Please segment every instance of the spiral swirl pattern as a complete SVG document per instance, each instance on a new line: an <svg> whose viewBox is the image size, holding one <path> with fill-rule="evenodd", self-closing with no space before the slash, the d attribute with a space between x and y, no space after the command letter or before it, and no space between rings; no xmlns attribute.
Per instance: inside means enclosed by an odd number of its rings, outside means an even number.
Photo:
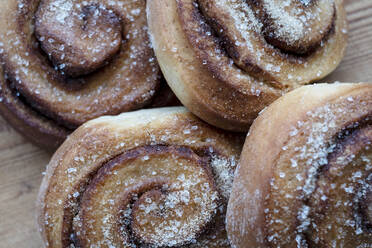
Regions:
<svg viewBox="0 0 372 248"><path fill-rule="evenodd" d="M338 85L323 85L306 87L296 90L281 98L265 111L254 124L243 152L241 166L238 170L228 210L228 226L229 236L236 247L243 247L247 244L256 247L368 247L372 246L371 217L371 184L372 104L372 91L371 84L342 84ZM302 98L302 106L293 107L290 113L273 116L273 112L292 104ZM267 132L268 137L275 131L276 136L254 144L264 129L276 130ZM253 226L257 227L255 235L249 233ZM270 156L260 158L260 154L267 154L269 149ZM253 164L261 164L262 168L254 168ZM260 176L254 179L249 173ZM260 148L253 150L253 144ZM253 153L259 159L252 159Z"/></svg>
<svg viewBox="0 0 372 248"><path fill-rule="evenodd" d="M241 137L230 135L214 129L199 121L183 108L166 108L128 113L115 117L105 117L89 122L74 132L56 153L49 164L39 195L39 225L46 247L133 247L229 247L226 234L224 220L227 200L231 189L233 174L242 143Z"/></svg>
<svg viewBox="0 0 372 248"><path fill-rule="evenodd" d="M321 79L334 70L342 58L346 44L346 19L342 1L336 0L301 1L297 0L280 1L274 0L245 1L241 0L210 0L206 1L180 0L165 3L159 0L148 3L150 33L152 33L155 51L168 82L182 102L193 112L206 121L225 129L246 130L260 111L284 93L305 84ZM161 31L166 29L173 37L161 37Z"/></svg>
<svg viewBox="0 0 372 248"><path fill-rule="evenodd" d="M150 105L159 89L160 75L158 66L148 39L145 9L146 1L135 0L102 1L64 0L19 0L15 1L3 1L0 16L3 21L0 25L0 59L2 72L0 76L2 111L12 124L21 123L39 133L38 138L49 134L60 143L67 137L63 134L69 132L88 120L107 114L115 114L140 108ZM27 109L27 116L21 114ZM14 93L6 94L7 90Z"/></svg>

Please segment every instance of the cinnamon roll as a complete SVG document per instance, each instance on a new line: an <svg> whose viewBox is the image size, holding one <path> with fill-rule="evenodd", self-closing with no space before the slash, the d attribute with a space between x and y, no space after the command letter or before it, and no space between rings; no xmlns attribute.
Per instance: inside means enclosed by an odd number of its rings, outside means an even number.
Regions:
<svg viewBox="0 0 372 248"><path fill-rule="evenodd" d="M149 28L156 56L169 85L184 105L200 118L220 128L237 131L247 131L251 123L260 111L284 93L305 84L321 79L336 68L343 56L346 44L347 24L342 0L319 0L315 1L295 0L282 1L272 0L247 1L239 0L176 0L170 1L152 0L147 3Z"/></svg>
<svg viewBox="0 0 372 248"><path fill-rule="evenodd" d="M0 111L13 126L36 143L53 149L62 142L71 131L84 122L102 115L115 114L157 104L153 102L158 94L160 82L160 72L150 44L147 32L147 22L145 12L145 1L133 0L117 0L113 1L81 0L4 0L0 10L0 49ZM160 105L168 104L163 101Z"/></svg>
<svg viewBox="0 0 372 248"><path fill-rule="evenodd" d="M227 200L231 189L234 170L242 145L241 137L218 130L202 122L182 107L175 107L139 111L126 113L113 117L103 117L87 122L70 135L54 155L49 164L39 192L38 209L39 227L46 247L226 247L230 247L226 234L224 221Z"/></svg>
<svg viewBox="0 0 372 248"><path fill-rule="evenodd" d="M240 164L236 172L232 192L227 211L227 225L228 235L234 247L372 247L371 209L372 205L372 84L361 83L359 84L342 84L305 86L286 95L269 106L253 123L242 153Z"/></svg>

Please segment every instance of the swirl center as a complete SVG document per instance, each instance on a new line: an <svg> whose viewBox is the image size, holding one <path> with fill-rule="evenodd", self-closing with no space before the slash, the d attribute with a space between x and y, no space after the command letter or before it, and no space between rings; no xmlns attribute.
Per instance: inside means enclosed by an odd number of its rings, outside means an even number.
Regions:
<svg viewBox="0 0 372 248"><path fill-rule="evenodd" d="M77 243L84 247L92 247L96 237L101 235L107 244L118 247L115 243L122 243L126 247L134 247L130 245L157 247L173 247L188 244L197 239L214 216L218 205L219 194L215 186L213 176L206 166L205 161L190 149L186 147L170 146L145 146L128 151L104 165L97 173L83 195L78 216L74 220L74 229L77 236ZM94 225L90 225L90 219L97 219ZM116 221L119 217L120 221Z"/></svg>
<svg viewBox="0 0 372 248"><path fill-rule="evenodd" d="M332 26L334 15L334 3L329 0L310 1L298 0L285 1L277 0L258 0L258 5L263 11L259 12L259 17L264 25L263 28L263 32L266 40L273 45L287 52L298 54L305 54L320 44L322 40L328 33Z"/></svg>
<svg viewBox="0 0 372 248"><path fill-rule="evenodd" d="M56 69L69 76L74 77L85 75L94 71L103 66L119 51L122 41L120 18L111 10L107 9L99 4L76 1L64 0L46 0L41 2L35 17L35 33L36 37L40 43L42 49L46 52Z"/></svg>

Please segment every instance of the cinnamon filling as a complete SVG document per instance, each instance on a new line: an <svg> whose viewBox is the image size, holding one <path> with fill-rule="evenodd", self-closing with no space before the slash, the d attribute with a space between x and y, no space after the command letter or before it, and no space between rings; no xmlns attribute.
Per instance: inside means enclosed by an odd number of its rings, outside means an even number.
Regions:
<svg viewBox="0 0 372 248"><path fill-rule="evenodd" d="M336 2L331 0L305 1L292 0L288 1L268 0L247 1L243 0L212 0L206 1L178 0L178 13L186 36L203 63L213 75L224 82L240 86L246 83L254 85L264 82L272 90L278 89L283 90L311 81L321 74L322 67L317 71L309 73L309 65L315 64L320 52L332 37L339 24Z"/></svg>
<svg viewBox="0 0 372 248"><path fill-rule="evenodd" d="M256 11L256 14L263 24L262 31L268 43L278 48L284 52L299 55L305 55L314 51L327 36L331 30L334 23L336 10L333 2L328 0L311 1L311 6L309 1L291 1L287 4L280 5L281 1L265 0L253 1L256 5L252 5Z"/></svg>
<svg viewBox="0 0 372 248"><path fill-rule="evenodd" d="M113 115L141 108L150 103L159 87L160 80L159 69L151 47L146 29L145 2L99 1L42 0L38 1L28 1L23 4L12 2L8 5L9 11L14 11L17 15L4 24L9 30L0 33L1 60L4 70L17 94L21 94L30 107L60 125L69 129L73 129L85 122L103 115Z"/></svg>
<svg viewBox="0 0 372 248"><path fill-rule="evenodd" d="M372 233L372 174L369 174L365 182L362 186L357 193L355 198L356 198L354 202L357 204L356 207L356 217L355 217L358 227L362 229L364 231L368 233Z"/></svg>
<svg viewBox="0 0 372 248"><path fill-rule="evenodd" d="M64 74L71 77L83 76L92 72L105 65L120 49L122 41L122 30L120 18L112 11L100 5L96 4L81 3L79 6L80 10L76 10L76 5L68 2L62 5L56 4L52 1L43 1L39 6L35 16L35 34L42 48L52 61L56 69L60 70Z"/></svg>
<svg viewBox="0 0 372 248"><path fill-rule="evenodd" d="M311 199L314 208L312 214L310 215L313 219L313 226L311 226L306 234L308 244L318 245L321 244L329 244L333 242L347 242L361 245L369 240L369 236L371 232L369 227L370 215L369 211L371 190L370 188L372 167L371 166L371 155L369 151L372 141L372 129L370 115L360 121L353 124L346 128L336 136L338 141L337 145L334 152L329 154L329 163L319 171L317 187ZM330 230L325 229L331 217L335 219L330 221L334 225ZM347 238L342 238L341 233L348 233Z"/></svg>
<svg viewBox="0 0 372 248"><path fill-rule="evenodd" d="M308 55L320 46L321 42L325 40L334 27L336 11L334 2L329 0L305 1L292 0L284 3L277 0L258 0L254 1L198 1L198 6L205 17L209 25L213 27L216 33L223 37L224 40L228 40L226 43L234 47L238 47L235 42L234 32L245 32L243 27L226 24L221 7L225 4L235 5L235 12L233 17L242 21L241 25L247 25L247 28L259 33L263 34L265 39L269 44L285 53L291 54L297 56ZM233 59L237 53L243 55L239 50L235 49L235 53L229 54Z"/></svg>
<svg viewBox="0 0 372 248"><path fill-rule="evenodd" d="M283 156L278 159L278 167L270 183L270 193L266 199L265 213L266 227L266 242L270 247L285 246L291 244L301 247L341 247L344 243L351 247L356 247L360 245L371 244L370 220L371 192L370 183L372 168L371 160L372 128L370 114L353 121L350 125L346 123L342 129L337 128L335 116L327 110L331 107L327 106L313 112L309 111L306 115L316 119L309 122L298 122L299 128L292 131L290 135L295 138L290 140L284 149Z"/></svg>
<svg viewBox="0 0 372 248"><path fill-rule="evenodd" d="M205 233L217 240L222 246L226 245L225 231L222 224L225 208L223 204L223 193L217 187L211 167L206 162L212 162L212 155L207 151L194 151L187 147L154 145L136 148L122 154L103 165L98 171L92 173L92 177L88 180L73 194L77 202L75 210L66 208L64 227L64 246L72 244L76 247L89 247L93 245L116 245L120 244L126 247L150 246L161 247L174 247L191 245L199 239L208 244L209 237ZM215 227L211 227L211 223L217 223ZM73 224L68 220L73 217ZM218 220L214 220L217 213Z"/></svg>

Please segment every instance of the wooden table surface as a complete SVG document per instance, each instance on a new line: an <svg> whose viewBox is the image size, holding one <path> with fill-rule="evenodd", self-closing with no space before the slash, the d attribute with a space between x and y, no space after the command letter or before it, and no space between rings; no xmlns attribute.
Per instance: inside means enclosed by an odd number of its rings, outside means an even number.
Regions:
<svg viewBox="0 0 372 248"><path fill-rule="evenodd" d="M41 247L41 242L35 224L35 200L42 177L42 173L51 156L51 155L27 142L19 135L0 117L0 247L9 248L17 247L18 248L36 248ZM361 81L372 82L372 1L368 0L346 0L345 2L348 15L349 25L349 43L346 55L338 69L323 81L328 82L336 81L353 82Z"/></svg>

